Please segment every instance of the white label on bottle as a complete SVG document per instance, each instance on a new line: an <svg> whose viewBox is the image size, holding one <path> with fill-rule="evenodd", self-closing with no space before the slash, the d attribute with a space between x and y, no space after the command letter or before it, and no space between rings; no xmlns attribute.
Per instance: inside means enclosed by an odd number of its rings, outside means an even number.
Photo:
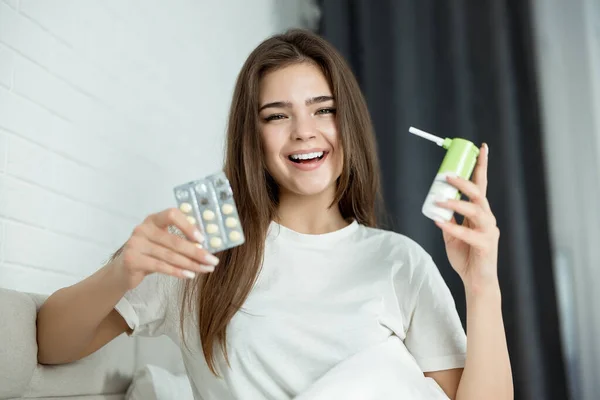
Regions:
<svg viewBox="0 0 600 400"><path fill-rule="evenodd" d="M430 195L433 195L436 201L443 201L451 199L455 199L458 193L458 189L448 183L446 179L449 173L437 174L432 185L429 192Z"/></svg>
<svg viewBox="0 0 600 400"><path fill-rule="evenodd" d="M446 180L448 173L437 174L436 176L425 201L423 205L422 211L425 216L434 220L449 221L453 215L453 211L445 208L440 207L435 204L438 201L444 201L450 199L454 199L457 197L458 191L455 187L449 184Z"/></svg>

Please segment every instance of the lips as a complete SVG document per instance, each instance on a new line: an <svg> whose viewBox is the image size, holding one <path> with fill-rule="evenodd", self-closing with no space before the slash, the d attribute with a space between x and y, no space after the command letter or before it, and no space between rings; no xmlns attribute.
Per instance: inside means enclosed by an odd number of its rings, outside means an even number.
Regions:
<svg viewBox="0 0 600 400"><path fill-rule="evenodd" d="M330 152L323 151L321 156L316 157L309 159L293 159L291 154L287 158L289 164L302 171L312 171L320 167L324 163L328 156ZM309 153L315 153L314 151ZM308 152L303 154L309 154ZM293 154L298 154L297 152Z"/></svg>
<svg viewBox="0 0 600 400"><path fill-rule="evenodd" d="M315 162L323 158L328 153L323 151L317 151L319 152L314 152L298 154L293 154L288 156L288 159L293 162L298 163L306 163Z"/></svg>
<svg viewBox="0 0 600 400"><path fill-rule="evenodd" d="M297 149L293 151L289 151L289 152L285 154L288 158L292 156L303 156L308 155L312 153L324 153L329 151L329 149L325 148L318 148L314 147L316 148L309 148Z"/></svg>

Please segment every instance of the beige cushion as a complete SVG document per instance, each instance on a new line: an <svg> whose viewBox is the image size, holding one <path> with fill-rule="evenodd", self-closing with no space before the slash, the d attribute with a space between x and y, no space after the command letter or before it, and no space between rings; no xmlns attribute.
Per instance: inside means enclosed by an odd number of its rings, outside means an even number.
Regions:
<svg viewBox="0 0 600 400"><path fill-rule="evenodd" d="M193 396L192 387L186 374L174 374L162 368L152 365L148 365L136 372L126 395L126 400L194 400Z"/></svg>
<svg viewBox="0 0 600 400"><path fill-rule="evenodd" d="M136 337L136 369L139 369L146 365L152 365L160 367L177 375L186 373L185 367L179 347L167 336L159 337Z"/></svg>
<svg viewBox="0 0 600 400"><path fill-rule="evenodd" d="M0 399L26 396L32 398L58 397L112 394L122 394L126 392L135 370L135 340L124 335L116 339L95 353L77 362L59 366L42 366L37 364L36 320L37 311L45 300L45 296L28 294L0 288L0 315L2 319L0 326L0 386Z"/></svg>
<svg viewBox="0 0 600 400"><path fill-rule="evenodd" d="M23 293L0 289L0 317L2 321L0 328L0 399L22 396L26 391L37 364L37 355L36 328L35 322L36 318L36 304L33 298Z"/></svg>
<svg viewBox="0 0 600 400"><path fill-rule="evenodd" d="M27 397L84 395L91 394L123 394L127 389L135 371L134 358L134 340L123 334L92 355L71 364L56 366L46 366L38 365L34 371L30 386L26 393Z"/></svg>
<svg viewBox="0 0 600 400"><path fill-rule="evenodd" d="M44 397L36 398L36 400L124 400L124 394L116 394L114 395L95 395L77 396L55 397ZM17 400L15 399L9 399L12 400Z"/></svg>

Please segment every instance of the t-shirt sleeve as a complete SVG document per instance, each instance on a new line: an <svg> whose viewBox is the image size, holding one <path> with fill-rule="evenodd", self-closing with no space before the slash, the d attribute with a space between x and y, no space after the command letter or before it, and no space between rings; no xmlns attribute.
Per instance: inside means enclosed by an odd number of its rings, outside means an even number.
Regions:
<svg viewBox="0 0 600 400"><path fill-rule="evenodd" d="M172 333L173 329L177 329L177 306L179 295L177 278L161 274L155 273L147 276L136 288L127 292L121 300L116 304L115 309L125 320L131 330L131 336L139 335L152 337Z"/></svg>
<svg viewBox="0 0 600 400"><path fill-rule="evenodd" d="M458 368L463 368L466 360L466 336L456 309L455 303L450 291L433 260L425 251L421 249L420 262L414 267L421 269L423 277L416 293L414 304L404 343L417 362L423 372L427 372Z"/></svg>

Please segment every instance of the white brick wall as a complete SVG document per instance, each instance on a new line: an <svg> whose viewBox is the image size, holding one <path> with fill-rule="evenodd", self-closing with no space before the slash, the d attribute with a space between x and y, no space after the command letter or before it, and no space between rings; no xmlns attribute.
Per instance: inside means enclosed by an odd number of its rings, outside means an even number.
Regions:
<svg viewBox="0 0 600 400"><path fill-rule="evenodd" d="M193 1L129 0L1 0L0 5L0 287L46 293L76 282L96 270L147 214L173 205L171 187L215 171L221 168L225 124L234 80L246 56L257 43L276 31L300 24L301 15L295 15L299 3L264 0Z"/></svg>

